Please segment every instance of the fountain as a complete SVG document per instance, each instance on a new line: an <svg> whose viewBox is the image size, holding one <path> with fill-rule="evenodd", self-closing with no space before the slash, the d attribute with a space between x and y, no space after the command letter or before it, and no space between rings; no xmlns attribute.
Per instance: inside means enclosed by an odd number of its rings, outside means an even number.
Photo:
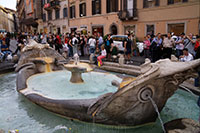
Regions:
<svg viewBox="0 0 200 133"><path fill-rule="evenodd" d="M155 63L151 63L147 60L145 64L141 66L141 74L135 78L131 77L121 78L113 74L92 71L91 67L85 67L90 65L78 62L78 58L75 58L76 62L66 64L60 63L62 59L55 54L50 57L57 60L52 63L53 72L49 73L42 73L40 72L36 62L30 60L32 54L26 52L34 51L35 47L32 49L24 52L18 63L17 69L17 90L31 101L41 106L50 111L70 118L88 122L93 122L95 117L95 123L110 125L131 126L139 125L156 121L158 111L161 112L167 101L174 93L178 89L178 85L188 78L195 76L195 71L200 65L200 60L197 60L189 62L174 62L167 59L158 61ZM118 87L112 86L111 83L114 79L119 82ZM48 48L43 48L48 58L49 54ZM157 105L157 112L155 110L153 105ZM90 70L90 74L86 73ZM80 84L74 84L76 83L82 83Z"/></svg>
<svg viewBox="0 0 200 133"><path fill-rule="evenodd" d="M71 72L71 76L70 81L73 83L83 83L84 81L82 78L82 73L88 72L93 70L92 69L91 66L87 65L89 64L84 63L80 63L79 58L80 57L76 54L75 53L74 58L75 60L73 64L67 64L63 66L67 69L67 70Z"/></svg>

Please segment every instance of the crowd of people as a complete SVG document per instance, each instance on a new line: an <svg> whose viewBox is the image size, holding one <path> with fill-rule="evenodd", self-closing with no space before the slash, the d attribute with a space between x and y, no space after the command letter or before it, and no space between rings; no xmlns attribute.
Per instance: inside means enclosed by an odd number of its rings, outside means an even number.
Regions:
<svg viewBox="0 0 200 133"><path fill-rule="evenodd" d="M177 56L176 57L182 61L190 61L194 59L195 58L200 58L200 37L199 35L193 36L195 35L190 34L187 36L186 37L185 33L182 33L178 36L177 36L172 33L168 33L167 35L163 35L159 33L154 37L153 37L149 35L145 36L144 43L144 54L146 58L151 58L152 62L154 62L160 59L164 59L167 58L171 59L171 55L173 54Z"/></svg>
<svg viewBox="0 0 200 133"><path fill-rule="evenodd" d="M124 49L123 51L119 51L117 46L114 43L112 38L110 34L106 35L107 36L102 37L101 32L94 35L88 35L80 34L73 32L74 33L58 34L51 34L53 33L45 34L46 33L40 34L31 34L23 33L12 35L8 32L7 34L3 33L0 33L1 57L5 58L9 55L17 54L17 53L22 47L26 45L28 41L27 38L33 39L40 43L45 44L47 43L53 48L65 57L72 57L76 52L80 56L88 56L94 53L97 64L100 63L102 66L102 59L105 58L109 60L114 56L117 56L119 53L124 55L127 63L131 62L131 56L144 56L145 58L149 58L153 63L160 59L170 58L173 53L176 57L182 61L189 61L200 57L200 36L196 35L189 34L188 36L183 33L179 35L175 35L172 33L164 34L158 33L156 36L152 35L148 35L144 37L143 42L143 52L139 52L135 36L131 32L127 32L127 37L122 42ZM9 49L10 41L14 37L17 41L17 49L11 52Z"/></svg>

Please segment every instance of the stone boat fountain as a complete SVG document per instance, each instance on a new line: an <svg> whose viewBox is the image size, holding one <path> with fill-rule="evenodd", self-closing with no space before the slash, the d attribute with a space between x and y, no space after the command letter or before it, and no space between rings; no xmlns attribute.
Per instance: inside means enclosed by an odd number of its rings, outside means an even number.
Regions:
<svg viewBox="0 0 200 133"><path fill-rule="evenodd" d="M116 125L133 126L156 121L157 114L150 100L153 100L157 106L160 113L166 103L168 98L172 96L180 84L187 79L195 76L195 73L200 66L200 60L196 60L189 62L174 62L167 59L158 61L155 63L151 63L148 59L141 67L141 74L135 78L121 78L109 73L103 73L92 71L91 66L87 64L76 64L66 62L64 58L46 45L38 44L33 41L32 40L30 45L25 47L18 64L16 71L18 72L17 77L17 91L34 103L50 111L72 119L77 119L81 121L92 122L110 125ZM97 95L91 90L100 85L98 91L104 88L102 92ZM111 80L117 80L118 86L113 89L111 84ZM46 64L50 64L51 70L53 70L46 74ZM45 57L52 58L49 62L44 59ZM71 94L71 92L76 92L78 96ZM91 95L84 96L85 93L90 93ZM60 93L59 96L55 97L56 93ZM89 88L90 92L84 91ZM52 91L52 95L47 94ZM66 71L66 69L71 71L72 72ZM61 86L62 82L65 84ZM107 86L100 86L105 84ZM86 84L89 82L88 87Z"/></svg>

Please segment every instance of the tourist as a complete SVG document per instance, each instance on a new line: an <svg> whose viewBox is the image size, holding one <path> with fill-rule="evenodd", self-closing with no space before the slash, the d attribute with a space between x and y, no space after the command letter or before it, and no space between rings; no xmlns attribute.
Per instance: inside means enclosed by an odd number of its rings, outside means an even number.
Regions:
<svg viewBox="0 0 200 133"><path fill-rule="evenodd" d="M197 36L197 39L195 43L194 50L196 53L197 51L197 50L200 45L200 36Z"/></svg>
<svg viewBox="0 0 200 133"><path fill-rule="evenodd" d="M195 53L194 48L196 40L191 32L189 35L185 37L184 42L184 47L188 49L189 53L191 53L194 57L195 55Z"/></svg>
<svg viewBox="0 0 200 133"><path fill-rule="evenodd" d="M50 47L54 48L55 47L54 42L53 36L51 35L49 35L48 39L48 43L50 46Z"/></svg>
<svg viewBox="0 0 200 133"><path fill-rule="evenodd" d="M103 38L101 35L101 33L99 33L97 34L98 38L98 48L101 49L101 47L103 44L104 43Z"/></svg>
<svg viewBox="0 0 200 133"><path fill-rule="evenodd" d="M72 38L72 37L70 33L68 43L69 53L69 57L73 57L73 51Z"/></svg>
<svg viewBox="0 0 200 133"><path fill-rule="evenodd" d="M55 40L55 50L59 52L60 53L61 53L60 49L62 49L61 39L59 35L57 33Z"/></svg>
<svg viewBox="0 0 200 133"><path fill-rule="evenodd" d="M175 42L173 38L172 39L170 32L169 34L168 32L167 37L164 38L163 43L163 58L167 58L171 59L172 52L172 48L175 46Z"/></svg>
<svg viewBox="0 0 200 133"><path fill-rule="evenodd" d="M78 45L79 41L77 37L76 38L76 33L74 33L72 34L72 38L71 45L72 43L73 52L74 56L76 54L78 54Z"/></svg>
<svg viewBox="0 0 200 133"><path fill-rule="evenodd" d="M85 35L84 38L85 43L84 50L84 55L89 55L89 46L88 42L89 40L87 35Z"/></svg>
<svg viewBox="0 0 200 133"><path fill-rule="evenodd" d="M125 57L127 61L128 64L131 60L131 55L132 47L132 43L133 43L131 39L131 35L129 33L128 36L127 40L124 41L124 47Z"/></svg>
<svg viewBox="0 0 200 133"><path fill-rule="evenodd" d="M183 56L184 43L184 39L185 33L181 33L180 38L179 36L176 42L175 41L176 47L176 56L179 58L182 54Z"/></svg>
<svg viewBox="0 0 200 133"><path fill-rule="evenodd" d="M159 32L156 37L153 39L150 47L151 51L152 62L156 62L157 60L161 59L161 54L162 50L161 52L162 44L162 40L161 35Z"/></svg>
<svg viewBox="0 0 200 133"><path fill-rule="evenodd" d="M150 51L149 48L150 50L150 45L151 45L150 41L146 35L144 38L143 46L144 48L144 57L146 58L150 58Z"/></svg>
<svg viewBox="0 0 200 133"><path fill-rule="evenodd" d="M92 35L88 42L90 49L90 54L94 54L95 50L96 42L95 37Z"/></svg>
<svg viewBox="0 0 200 133"><path fill-rule="evenodd" d="M84 56L84 49L86 44L84 35L80 37L80 46L81 56Z"/></svg>
<svg viewBox="0 0 200 133"><path fill-rule="evenodd" d="M47 42L47 36L44 32L41 36L41 42L42 44L46 44Z"/></svg>
<svg viewBox="0 0 200 133"><path fill-rule="evenodd" d="M93 61L94 61L97 66L98 64L97 57L100 56L101 52L99 48L97 47L94 54ZM103 46L103 45L102 44L102 46Z"/></svg>
<svg viewBox="0 0 200 133"><path fill-rule="evenodd" d="M136 40L136 36L132 33L131 39L132 41L132 50L133 54L131 55L136 56L137 56L139 52L137 47Z"/></svg>
<svg viewBox="0 0 200 133"><path fill-rule="evenodd" d="M192 54L189 53L187 48L184 48L183 51L183 55L180 56L180 61L185 62L192 61L194 59L192 55Z"/></svg>
<svg viewBox="0 0 200 133"><path fill-rule="evenodd" d="M3 58L2 56L3 60L6 59L7 56L12 54L13 53L9 50L8 45L7 45L5 40L2 41L1 50L2 55L3 53Z"/></svg>
<svg viewBox="0 0 200 133"><path fill-rule="evenodd" d="M106 50L107 56L110 61L111 58L111 53L110 49L111 51L111 47L113 44L113 39L112 39L110 34L108 34L106 39L105 42L105 46L104 46Z"/></svg>
<svg viewBox="0 0 200 133"><path fill-rule="evenodd" d="M103 65L102 60L104 58L106 58L106 54L107 55L105 47L102 45L101 48L101 55L97 57L98 65L98 66L102 66Z"/></svg>

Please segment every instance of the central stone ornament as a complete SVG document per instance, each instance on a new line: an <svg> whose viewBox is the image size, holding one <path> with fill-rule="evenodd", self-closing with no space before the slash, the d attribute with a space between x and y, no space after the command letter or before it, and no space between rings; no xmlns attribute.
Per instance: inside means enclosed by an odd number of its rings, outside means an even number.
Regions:
<svg viewBox="0 0 200 133"><path fill-rule="evenodd" d="M78 65L70 64L66 64L68 65L64 65L64 66L67 70L71 72L71 75L70 82L75 83L83 83L84 81L82 78L82 73L83 73L87 72L87 68L82 67Z"/></svg>

